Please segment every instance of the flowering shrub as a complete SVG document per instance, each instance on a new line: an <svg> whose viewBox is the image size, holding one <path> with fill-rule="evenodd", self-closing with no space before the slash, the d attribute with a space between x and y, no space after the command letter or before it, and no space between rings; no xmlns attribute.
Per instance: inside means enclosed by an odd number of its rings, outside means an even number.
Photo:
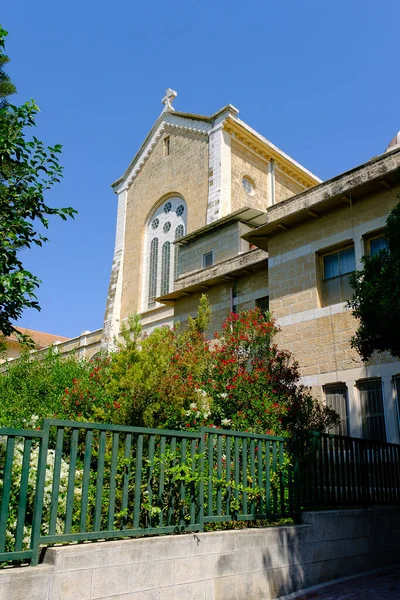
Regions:
<svg viewBox="0 0 400 600"><path fill-rule="evenodd" d="M128 351L132 359L132 347L126 350L122 347L113 359L117 368L110 367L110 382L106 388L121 407L121 419L127 424L196 430L203 425L278 435L310 430L322 430L336 423L337 415L312 397L308 388L300 384L299 366L288 351L280 350L273 341L278 329L273 320L265 318L258 309L230 315L224 323L220 333L216 333L212 342L205 339L204 331L208 324L209 310L207 299L202 297L197 320L190 320L186 329L163 327L155 330L145 338L139 347L136 339L135 356L128 366L124 356Z"/></svg>
<svg viewBox="0 0 400 600"><path fill-rule="evenodd" d="M7 365L0 377L0 426L23 427L24 421L34 414L42 418L55 418L82 421L96 421L150 427L195 430L204 425L278 435L310 430L322 430L336 423L337 415L312 397L308 388L299 384L299 366L288 351L278 349L273 339L278 330L273 320L265 318L258 309L229 316L213 340L207 340L204 333L209 323L210 311L207 298L202 296L197 318L189 319L186 327L162 327L141 338L139 317L132 317L122 333L124 341L113 354L92 361L60 356L51 350L45 357L37 358L29 354Z"/></svg>

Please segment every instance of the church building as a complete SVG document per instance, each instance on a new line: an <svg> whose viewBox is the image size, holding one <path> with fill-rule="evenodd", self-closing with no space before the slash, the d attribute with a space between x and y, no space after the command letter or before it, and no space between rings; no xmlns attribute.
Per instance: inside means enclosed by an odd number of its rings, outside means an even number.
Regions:
<svg viewBox="0 0 400 600"><path fill-rule="evenodd" d="M183 319L198 308L198 291L208 292L215 316L211 327L217 328L232 309L240 310L253 306L256 300L264 307L268 301L268 281L267 254L262 250L255 250L251 243L242 239L242 235L265 223L267 208L319 184L321 180L241 120L235 107L229 104L209 117L175 111L171 103L177 94L169 88L163 101L165 107L139 150L122 176L112 186L118 197L118 209L116 243L104 325L104 342L109 343L116 336L122 323L132 313L140 313L144 330ZM175 300L183 296L188 299L178 313L174 308Z"/></svg>
<svg viewBox="0 0 400 600"><path fill-rule="evenodd" d="M172 105L177 93L168 89L163 101L164 109L123 175L112 184L118 203L115 249L103 328L57 346L64 353L76 347L78 354L90 357L102 347L111 347L125 321L134 313L140 314L144 331L185 320L196 313L201 295L208 294L212 310L211 336L229 314L258 306L262 311L270 310L280 328L277 343L292 352L299 364L303 383L310 386L314 395L334 408L342 419L335 433L400 443L400 362L388 354L377 354L364 364L350 342L358 325L346 305L352 294L348 275L362 267L361 257L387 247L384 233L387 216L400 199L400 133L395 136L385 151L363 164L324 182L240 119L236 107L228 105L209 117L176 111Z"/></svg>

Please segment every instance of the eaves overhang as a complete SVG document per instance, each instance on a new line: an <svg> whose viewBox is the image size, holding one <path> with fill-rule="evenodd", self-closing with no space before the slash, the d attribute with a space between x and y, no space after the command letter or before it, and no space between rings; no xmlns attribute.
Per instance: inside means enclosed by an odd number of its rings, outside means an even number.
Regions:
<svg viewBox="0 0 400 600"><path fill-rule="evenodd" d="M278 203L267 210L267 223L241 237L264 250L268 250L268 237L292 228L306 221L313 220L317 221L319 216L345 204L349 205L370 194L396 187L400 185L400 148L387 154L380 155L357 167L335 177L309 190Z"/></svg>
<svg viewBox="0 0 400 600"><path fill-rule="evenodd" d="M172 304L176 301L195 292L202 291L206 291L222 282L233 281L243 276L263 269L267 269L268 259L267 253L262 250L257 249L239 255L227 260L204 269L199 270L188 275L175 280L175 291L157 298L156 301L166 304Z"/></svg>
<svg viewBox="0 0 400 600"><path fill-rule="evenodd" d="M233 212L184 236L180 238L174 243L178 243L180 245L185 244L213 231L217 230L231 223L237 222L241 222L253 228L259 227L267 222L267 216L265 211L261 211L250 207L245 206Z"/></svg>
<svg viewBox="0 0 400 600"><path fill-rule="evenodd" d="M231 135L239 141L246 140L251 149L258 150L262 157L268 160L274 159L277 166L294 178L302 185L308 188L317 185L323 181L317 176L295 160L262 135L236 116L230 116L226 121L225 128Z"/></svg>

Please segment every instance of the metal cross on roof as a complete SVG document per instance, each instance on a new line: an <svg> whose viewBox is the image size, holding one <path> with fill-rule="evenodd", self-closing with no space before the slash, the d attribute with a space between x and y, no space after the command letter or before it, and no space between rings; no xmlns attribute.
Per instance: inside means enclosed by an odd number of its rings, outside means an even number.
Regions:
<svg viewBox="0 0 400 600"><path fill-rule="evenodd" d="M166 91L166 95L162 98L162 102L165 106L165 110L173 111L175 110L172 106L173 99L174 100L177 96L177 92L173 90L169 87Z"/></svg>

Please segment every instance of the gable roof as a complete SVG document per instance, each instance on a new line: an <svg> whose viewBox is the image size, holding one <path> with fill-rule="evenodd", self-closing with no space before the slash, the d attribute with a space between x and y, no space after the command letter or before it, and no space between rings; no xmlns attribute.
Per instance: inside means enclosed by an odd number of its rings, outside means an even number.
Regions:
<svg viewBox="0 0 400 600"><path fill-rule="evenodd" d="M144 164L160 138L167 129L179 129L204 135L208 135L213 129L224 121L235 129L235 133L241 133L254 139L263 147L268 155L278 160L286 168L293 169L298 174L304 178L308 185L319 184L322 180L293 159L236 116L240 113L234 105L228 104L212 115L207 116L171 110L163 110L154 124L138 151L121 177L111 184L114 191L118 193L128 188Z"/></svg>
<svg viewBox="0 0 400 600"><path fill-rule="evenodd" d="M159 139L167 127L185 130L207 135L215 124L230 115L236 115L239 111L232 105L229 104L211 116L206 116L176 111L163 110L158 118L136 154L122 176L112 183L113 190L117 193L129 185L146 160Z"/></svg>

